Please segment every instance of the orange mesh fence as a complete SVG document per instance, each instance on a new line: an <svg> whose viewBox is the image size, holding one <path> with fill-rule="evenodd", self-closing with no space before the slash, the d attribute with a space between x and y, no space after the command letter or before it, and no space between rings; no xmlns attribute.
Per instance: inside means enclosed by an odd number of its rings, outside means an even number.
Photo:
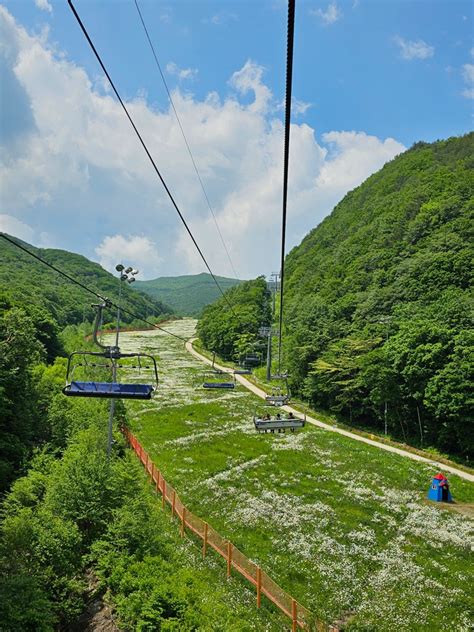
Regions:
<svg viewBox="0 0 474 632"><path fill-rule="evenodd" d="M249 559L203 520L187 510L171 485L166 482L136 438L128 429L123 428L122 432L142 463L155 484L157 491L164 495L163 508L166 502L171 506L173 514L181 520L181 532L183 536L186 526L203 541L203 555L210 546L227 561L227 571L229 575L232 568L255 586L257 594L257 606L260 607L260 594L264 595L271 601L286 615L291 618L293 631L298 628L320 632L338 632L339 628L335 626L328 627L325 623L318 621L310 611L296 601L253 562Z"/></svg>
<svg viewBox="0 0 474 632"><path fill-rule="evenodd" d="M180 499L176 494L175 496L175 512L179 518L182 518L183 510L183 505Z"/></svg>
<svg viewBox="0 0 474 632"><path fill-rule="evenodd" d="M209 546L210 546L221 555L226 558L227 556L227 541L216 531L210 526L208 526L207 541Z"/></svg>
<svg viewBox="0 0 474 632"><path fill-rule="evenodd" d="M186 526L192 530L195 534L204 539L204 525L205 525L204 521L190 512L186 510Z"/></svg>
<svg viewBox="0 0 474 632"><path fill-rule="evenodd" d="M292 608L292 598L269 577L266 573L262 571L262 593L264 594L284 612L289 616L291 616Z"/></svg>
<svg viewBox="0 0 474 632"><path fill-rule="evenodd" d="M237 548L233 547L232 554L232 566L242 575L249 581L255 585L257 580L257 565L250 561L244 554L240 552Z"/></svg>
<svg viewBox="0 0 474 632"><path fill-rule="evenodd" d="M170 485L163 479L164 494L165 498L170 505L173 505L173 498L174 490L171 485Z"/></svg>

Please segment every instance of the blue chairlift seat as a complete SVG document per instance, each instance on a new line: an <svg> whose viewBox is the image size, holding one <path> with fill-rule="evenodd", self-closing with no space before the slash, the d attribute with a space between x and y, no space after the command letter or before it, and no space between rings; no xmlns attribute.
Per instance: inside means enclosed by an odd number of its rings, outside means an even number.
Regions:
<svg viewBox="0 0 474 632"><path fill-rule="evenodd" d="M234 375L249 375L251 374L251 370L249 369L236 369L233 371Z"/></svg>
<svg viewBox="0 0 474 632"><path fill-rule="evenodd" d="M204 382L203 384L203 388L210 389L234 389L235 387L235 383L233 382Z"/></svg>
<svg viewBox="0 0 474 632"><path fill-rule="evenodd" d="M74 396L104 398L130 399L151 400L155 389L153 385L145 384L131 384L99 382L87 382L73 381L63 388L63 393L67 396Z"/></svg>

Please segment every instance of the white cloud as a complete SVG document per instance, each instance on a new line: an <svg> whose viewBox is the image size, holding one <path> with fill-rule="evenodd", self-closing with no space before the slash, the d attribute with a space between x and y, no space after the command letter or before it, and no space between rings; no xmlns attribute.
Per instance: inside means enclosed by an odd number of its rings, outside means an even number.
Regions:
<svg viewBox="0 0 474 632"><path fill-rule="evenodd" d="M201 23L207 24L211 24L215 26L221 26L230 22L239 20L237 14L229 12L224 11L220 11L209 18L204 18Z"/></svg>
<svg viewBox="0 0 474 632"><path fill-rule="evenodd" d="M173 12L171 8L167 7L163 8L160 14L159 18L162 23L166 24L170 24L172 21L173 16Z"/></svg>
<svg viewBox="0 0 474 632"><path fill-rule="evenodd" d="M463 77L466 83L474 83L474 64L464 64L463 67Z"/></svg>
<svg viewBox="0 0 474 632"><path fill-rule="evenodd" d="M268 111L268 107L272 96L271 92L268 87L264 85L263 80L264 68L250 60L248 60L241 70L234 73L228 83L237 90L240 94L245 95L252 91L255 96L255 100L249 107L250 112L259 112L264 113Z"/></svg>
<svg viewBox="0 0 474 632"><path fill-rule="evenodd" d="M338 6L336 2L332 2L327 6L326 10L320 9L316 9L310 10L310 14L320 18L324 25L329 25L334 23L343 17L343 12Z"/></svg>
<svg viewBox="0 0 474 632"><path fill-rule="evenodd" d="M29 243L34 239L35 232L29 225L12 216L5 214L0 214L0 231L16 237Z"/></svg>
<svg viewBox="0 0 474 632"><path fill-rule="evenodd" d="M435 50L435 48L422 40L409 41L397 35L394 39L395 43L399 46L401 58L406 60L419 59L425 59L433 57Z"/></svg>
<svg viewBox="0 0 474 632"><path fill-rule="evenodd" d="M177 76L179 80L194 80L198 73L197 69L190 68L180 69L175 62L169 62L166 66L166 71L171 75Z"/></svg>
<svg viewBox="0 0 474 632"><path fill-rule="evenodd" d="M292 112L296 115L301 115L305 114L307 110L311 107L311 104L306 102L301 101L293 98L292 103Z"/></svg>
<svg viewBox="0 0 474 632"><path fill-rule="evenodd" d="M470 99L474 99L474 64L464 64L462 68L463 68L463 78L466 85L466 89L462 93L463 96Z"/></svg>
<svg viewBox="0 0 474 632"><path fill-rule="evenodd" d="M39 9L47 12L52 13L52 5L47 1L49 0L34 0L36 5Z"/></svg>
<svg viewBox="0 0 474 632"><path fill-rule="evenodd" d="M20 95L27 102L26 115L11 126L21 141L4 153L0 167L2 186L2 208L23 225L23 238L36 244L43 239L60 247L99 259L110 270L120 258L142 269L147 277L203 271L204 267L117 102L80 68L37 36L31 36L0 6L1 57L16 79L15 105ZM172 96L236 270L243 279L278 268L283 165L283 128L281 113L269 87L265 84L263 67L250 60L229 79L229 94L210 93L201 101L176 89ZM300 241L302 236L322 220L349 189L357 185L404 148L392 138L384 140L358 132L332 131L318 139L310 125L293 123L291 132L288 225L288 249ZM150 107L144 95L127 100L127 105L169 187L214 271L225 276L233 275L171 109L163 112Z"/></svg>
<svg viewBox="0 0 474 632"><path fill-rule="evenodd" d="M119 263L123 263L127 266L132 266L139 269L141 279L149 279L159 276L162 259L158 252L158 249L155 243L145 236L129 235L125 236L117 234L112 236L106 236L100 245L95 248L95 253L99 257L99 261L103 268L111 272L115 272L115 266Z"/></svg>

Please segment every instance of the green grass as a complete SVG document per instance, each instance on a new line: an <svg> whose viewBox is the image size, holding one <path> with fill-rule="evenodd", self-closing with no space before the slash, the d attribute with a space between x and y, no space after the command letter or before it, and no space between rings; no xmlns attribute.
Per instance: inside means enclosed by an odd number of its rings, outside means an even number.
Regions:
<svg viewBox="0 0 474 632"><path fill-rule="evenodd" d="M468 518L426 503L425 498L434 471L431 467L311 426L295 434L256 434L251 419L256 410L263 410L263 402L238 385L234 392L207 392L200 386L207 370L172 338L152 333L123 335L123 350L145 344L148 350L160 356L161 393L152 403L128 405L132 429L189 509L208 522L262 568L287 591L321 618L330 622L353 611L348 629L395 630L468 630L472 603L468 586L472 576L472 523ZM450 474L451 489L458 504L474 502L474 485ZM181 333L192 334L192 320L175 323Z"/></svg>
<svg viewBox="0 0 474 632"><path fill-rule="evenodd" d="M189 608L194 611L192 617L199 630L210 632L249 632L263 630L270 632L282 632L288 629L288 619L269 602L262 603L261 609L257 609L255 589L235 574L227 578L225 565L211 548L203 560L200 543L191 535L181 539L177 521L172 519L168 506L163 512L160 501L156 499L157 510L153 521L156 528L156 553L152 551L153 546L130 562L128 557L124 568L118 559L112 561L108 583L120 627L126 629L136 629L137 618L142 626L147 614L144 603L151 609L148 626L139 629L156 629L153 612L155 591L163 590L163 549L173 573L170 579L176 600L189 601ZM157 496L146 480L144 471L136 458L132 457L130 465L133 475L143 474L143 496ZM197 629L190 624L188 616L186 629ZM169 629L182 629L171 623Z"/></svg>

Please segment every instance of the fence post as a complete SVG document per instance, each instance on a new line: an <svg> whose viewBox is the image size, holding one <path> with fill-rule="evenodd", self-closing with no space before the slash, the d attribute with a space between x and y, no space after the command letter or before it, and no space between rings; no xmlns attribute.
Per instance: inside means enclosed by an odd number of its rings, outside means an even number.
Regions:
<svg viewBox="0 0 474 632"><path fill-rule="evenodd" d="M203 543L203 547L202 551L203 559L206 555L207 550L208 532L208 523L206 522L205 521L204 526Z"/></svg>
<svg viewBox="0 0 474 632"><path fill-rule="evenodd" d="M297 632L297 603L294 598L293 600L292 598L292 632Z"/></svg>
<svg viewBox="0 0 474 632"><path fill-rule="evenodd" d="M175 490L173 490L172 499L172 517L174 517L175 513L175 504L176 494Z"/></svg>
<svg viewBox="0 0 474 632"><path fill-rule="evenodd" d="M231 575L232 552L232 545L230 541L228 541L227 546L227 577L230 577Z"/></svg>
<svg viewBox="0 0 474 632"><path fill-rule="evenodd" d="M166 482L164 478L162 477L161 476L162 488L162 507L163 511L165 509L166 499Z"/></svg>
<svg viewBox="0 0 474 632"><path fill-rule="evenodd" d="M257 598L257 608L260 608L261 604L261 568L257 566L256 573L256 578Z"/></svg>
<svg viewBox="0 0 474 632"><path fill-rule="evenodd" d="M156 489L158 493L161 491L160 488L160 471L158 468L157 470L156 485Z"/></svg>

